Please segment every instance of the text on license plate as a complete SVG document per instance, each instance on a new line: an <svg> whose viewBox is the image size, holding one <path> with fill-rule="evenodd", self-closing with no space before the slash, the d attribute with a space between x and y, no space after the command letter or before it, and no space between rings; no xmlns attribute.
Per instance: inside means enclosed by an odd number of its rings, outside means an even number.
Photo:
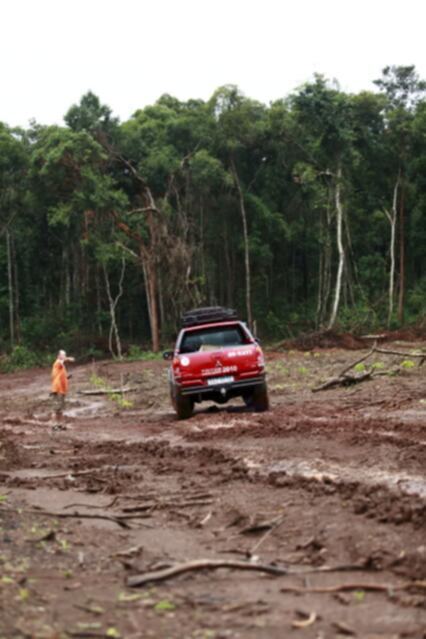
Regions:
<svg viewBox="0 0 426 639"><path fill-rule="evenodd" d="M211 378L207 380L207 384L211 386L218 385L220 385L230 383L234 381L234 377L232 376L223 376L221 377Z"/></svg>

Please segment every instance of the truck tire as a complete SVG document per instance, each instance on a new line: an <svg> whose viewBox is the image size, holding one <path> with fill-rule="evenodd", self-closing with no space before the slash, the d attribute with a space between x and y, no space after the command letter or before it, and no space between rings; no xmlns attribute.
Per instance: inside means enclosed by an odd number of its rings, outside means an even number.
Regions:
<svg viewBox="0 0 426 639"><path fill-rule="evenodd" d="M177 390L174 405L175 403L175 408L177 416L179 420L187 419L191 417L193 412L193 404L192 400L188 397L182 396Z"/></svg>
<svg viewBox="0 0 426 639"><path fill-rule="evenodd" d="M258 386L253 390L252 400L251 404L256 412L263 412L269 410L269 399L268 394L267 387L266 383Z"/></svg>

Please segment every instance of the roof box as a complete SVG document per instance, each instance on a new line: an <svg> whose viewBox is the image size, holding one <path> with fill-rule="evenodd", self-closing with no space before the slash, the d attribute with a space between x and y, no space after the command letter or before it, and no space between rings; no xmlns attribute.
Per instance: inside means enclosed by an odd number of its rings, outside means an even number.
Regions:
<svg viewBox="0 0 426 639"><path fill-rule="evenodd" d="M215 306L213 307L206 307L193 309L186 312L182 315L182 328L208 323L212 323L224 321L234 320L238 319L236 310L219 306Z"/></svg>

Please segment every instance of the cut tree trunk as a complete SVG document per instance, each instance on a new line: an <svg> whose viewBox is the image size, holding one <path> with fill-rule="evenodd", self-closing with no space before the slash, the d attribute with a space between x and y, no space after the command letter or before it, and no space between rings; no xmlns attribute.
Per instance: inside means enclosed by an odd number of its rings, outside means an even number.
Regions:
<svg viewBox="0 0 426 639"><path fill-rule="evenodd" d="M14 290L13 283L12 262L11 239L9 230L7 228L6 233L7 264L8 278L9 306L9 320L10 342L11 348L13 348L15 343L15 339L14 310Z"/></svg>
<svg viewBox="0 0 426 639"><path fill-rule="evenodd" d="M123 284L126 265L124 257L122 257L122 264L118 288L118 292L114 299L112 296L108 272L105 264L103 264L103 268L105 281L105 285L109 304L110 317L109 348L111 355L115 358L122 359L122 354L121 343L116 316L116 309L119 301L123 293ZM113 337L115 338L116 354L113 345Z"/></svg>
<svg viewBox="0 0 426 639"><path fill-rule="evenodd" d="M339 163L336 179L335 194L336 216L337 243L339 259L338 269L337 273L333 306L331 315L328 326L328 329L332 329L335 324L339 307L342 287L342 278L344 270L345 258L345 254L343 242L343 235L342 231L343 227L343 209L341 199L342 167Z"/></svg>
<svg viewBox="0 0 426 639"><path fill-rule="evenodd" d="M404 312L405 290L405 219L404 196L404 187L403 183L401 187L400 210L400 247L399 260L400 264L399 283L398 317L398 320L401 326L404 321Z"/></svg>
<svg viewBox="0 0 426 639"><path fill-rule="evenodd" d="M247 218L244 196L239 178L233 157L231 159L231 164L234 181L238 192L243 229L244 249L245 276L246 294L246 304L247 322L251 330L253 322L252 319L251 294L251 280L250 265L249 240Z"/></svg>
<svg viewBox="0 0 426 639"><path fill-rule="evenodd" d="M394 187L392 209L392 213L387 210L384 211L389 222L391 228L390 251L390 258L389 287L389 291L388 295L389 299L388 320L388 328L390 327L393 313L394 292L395 270L395 246L396 232L397 210L398 193L400 180L400 175L399 173Z"/></svg>

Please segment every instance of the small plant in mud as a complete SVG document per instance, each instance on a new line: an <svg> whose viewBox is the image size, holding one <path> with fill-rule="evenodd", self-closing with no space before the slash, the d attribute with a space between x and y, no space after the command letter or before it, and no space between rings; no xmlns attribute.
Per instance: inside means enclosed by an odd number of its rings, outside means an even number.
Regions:
<svg viewBox="0 0 426 639"><path fill-rule="evenodd" d="M286 367L284 363L280 362L275 362L271 364L270 364L268 368L274 372L276 372L281 373L286 375L290 373L289 368Z"/></svg>
<svg viewBox="0 0 426 639"><path fill-rule="evenodd" d="M160 359L161 355L159 353L155 353L151 351L144 351L140 346L136 345L131 345L128 353L126 357L127 361L148 361Z"/></svg>
<svg viewBox="0 0 426 639"><path fill-rule="evenodd" d="M271 388L272 391L281 391L286 389L287 387L287 385L285 384L275 384L277 385L273 385Z"/></svg>
<svg viewBox="0 0 426 639"><path fill-rule="evenodd" d="M375 370L384 370L385 368L385 364L382 362L374 362L372 365L372 369Z"/></svg>
<svg viewBox="0 0 426 639"><path fill-rule="evenodd" d="M121 394L117 393L113 393L109 395L109 397L120 409L128 409L133 407L133 402L129 401L131 400L126 400Z"/></svg>
<svg viewBox="0 0 426 639"><path fill-rule="evenodd" d="M156 603L154 607L155 611L160 613L167 612L171 612L175 610L176 609L176 605L172 602L166 599L165 599Z"/></svg>
<svg viewBox="0 0 426 639"><path fill-rule="evenodd" d="M401 364L401 368L407 369L411 369L415 367L415 363L411 360L404 360Z"/></svg>
<svg viewBox="0 0 426 639"><path fill-rule="evenodd" d="M128 409L133 407L133 402L124 398L120 392L112 392L112 387L107 383L105 379L93 373L90 377L90 382L96 387L105 391L111 401L112 401L116 404L118 408L123 409Z"/></svg>
<svg viewBox="0 0 426 639"><path fill-rule="evenodd" d="M354 371L360 373L364 372L366 371L366 367L364 363L359 363L354 367Z"/></svg>

